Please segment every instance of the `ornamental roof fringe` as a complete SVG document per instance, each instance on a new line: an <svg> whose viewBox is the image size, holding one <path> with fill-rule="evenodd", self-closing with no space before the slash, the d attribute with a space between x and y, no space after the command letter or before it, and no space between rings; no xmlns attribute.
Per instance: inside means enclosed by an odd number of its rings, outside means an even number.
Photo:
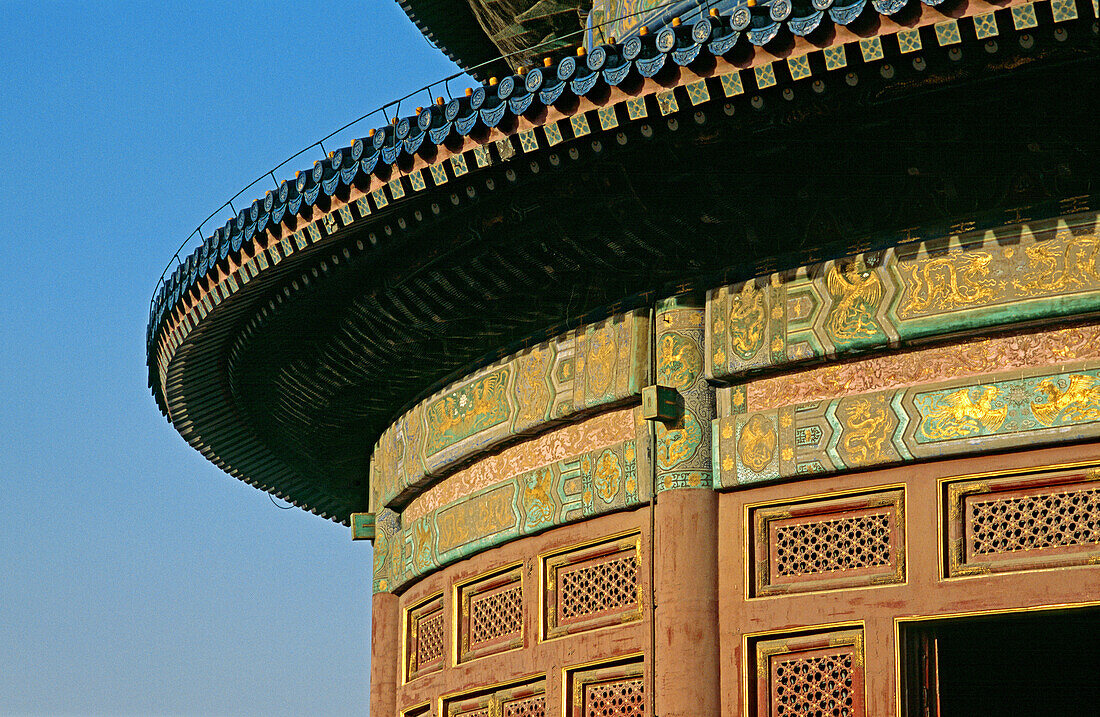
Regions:
<svg viewBox="0 0 1100 717"><path fill-rule="evenodd" d="M640 98L656 94L663 114L675 111L670 87L686 86L693 105L707 90L699 81L718 76L726 96L811 77L822 64L826 71L842 70L851 61L882 61L884 38L895 37L903 53L921 50L921 28L934 25L936 42L944 46L961 43L959 20L970 20L978 40L997 33L994 12L1009 8L1017 31L1038 25L1033 3L1009 2L1005 7L952 0L854 0L842 5L833 0L812 0L825 8L806 14L786 0L767 0L758 4L737 6L727 17L715 10L690 25L675 22L655 33L637 34L621 43L599 45L553 62L467 90L467 96L419 109L415 115L402 117L335 151L245 208L206 238L158 286L152 298L147 333L151 387L155 387L156 332L200 282L208 282L219 265L236 273L244 248L265 234L290 248L289 237L302 249L310 242L303 234L318 212L333 220L330 208L344 203L348 217L368 215L407 195L447 181L446 158L451 157L451 177L468 171L464 153L472 149L479 167L498 140L518 137L523 151L538 142L534 129L543 128L547 145L563 140L556 120L570 118L566 132L584 133L586 111L601 108L600 122L611 121L606 108L624 105L631 121ZM1055 21L1077 18L1074 0L1053 0L1052 5L1074 7L1072 13L1054 10ZM812 43L806 35L822 35L831 30L829 42Z"/></svg>
<svg viewBox="0 0 1100 717"><path fill-rule="evenodd" d="M649 114L670 115L707 101L718 91L728 97L783 91L796 81L875 62L935 45L947 51L959 43L992 37L1009 26L1022 33L1052 18L1055 23L1079 18L1075 1L1009 2L1004 6L948 0L935 5L910 0L894 7L878 0L846 5L855 14L840 12L836 5L822 10L815 30L807 38L791 26L800 5L776 21L775 1L749 9L747 25L739 13L708 15L689 25L683 22L618 43L602 45L472 89L464 97L422 109L414 116L402 117L343 148L256 201L208 237L160 283L151 302L147 341L150 388L166 416L172 373L202 350L197 337L228 330L203 321L214 310L227 317L238 308L217 306L237 292L255 289L245 285L289 256L306 249L418 193L429 192L476 169L519 154L552 147L573 138L643 120ZM215 457L191 418L178 412L168 417L189 442L233 475L245 479L251 472L249 462L278 463L258 449L234 466ZM296 480L292 472L265 470L263 488L281 496ZM213 405L225 397L212 391L202 398Z"/></svg>

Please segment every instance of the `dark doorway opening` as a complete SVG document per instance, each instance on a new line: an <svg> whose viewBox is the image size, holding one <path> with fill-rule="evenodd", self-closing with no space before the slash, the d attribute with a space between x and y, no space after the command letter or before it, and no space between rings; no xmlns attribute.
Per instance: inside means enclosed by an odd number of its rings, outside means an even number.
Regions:
<svg viewBox="0 0 1100 717"><path fill-rule="evenodd" d="M910 717L968 717L972 715L1026 715L1030 717L1100 717L1100 608L1071 610L1046 610L904 624L900 634L903 650L903 710Z"/></svg>

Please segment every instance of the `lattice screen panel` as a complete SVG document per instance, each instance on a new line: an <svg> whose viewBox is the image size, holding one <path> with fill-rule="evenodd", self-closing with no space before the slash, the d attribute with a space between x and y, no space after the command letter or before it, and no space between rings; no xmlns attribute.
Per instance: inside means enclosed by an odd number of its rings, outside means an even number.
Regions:
<svg viewBox="0 0 1100 717"><path fill-rule="evenodd" d="M790 593L848 588L865 585L900 583L905 581L904 492L899 489L871 492L834 499L809 500L752 509L752 597Z"/></svg>
<svg viewBox="0 0 1100 717"><path fill-rule="evenodd" d="M446 622L441 597L437 597L408 611L405 622L406 636L405 642L406 652L407 679L412 680L424 674L437 671L442 668L446 646Z"/></svg>
<svg viewBox="0 0 1100 717"><path fill-rule="evenodd" d="M635 535L608 542L565 552L547 558L544 563L545 606L544 629L547 638L640 619L642 614L642 599L643 589L640 567L640 537Z"/></svg>
<svg viewBox="0 0 1100 717"><path fill-rule="evenodd" d="M862 630L847 630L819 634L762 640L754 643L755 661L755 702L750 705L752 714L763 717L862 717L865 713L863 643Z"/></svg>
<svg viewBox="0 0 1100 717"><path fill-rule="evenodd" d="M567 688L568 702L566 710L567 717L644 717L646 701L643 663L639 660L598 666L567 672Z"/></svg>
<svg viewBox="0 0 1100 717"><path fill-rule="evenodd" d="M545 684L541 681L509 686L492 691L486 691L447 700L444 711L445 717L545 717Z"/></svg>
<svg viewBox="0 0 1100 717"><path fill-rule="evenodd" d="M459 587L459 600L461 607L460 626L460 651L459 660L463 661L521 647L524 643L524 594L521 568L516 568L505 573L493 575Z"/></svg>
<svg viewBox="0 0 1100 717"><path fill-rule="evenodd" d="M502 703L502 717L542 717L546 714L545 701L545 695L540 694L535 696L510 700Z"/></svg>
<svg viewBox="0 0 1100 717"><path fill-rule="evenodd" d="M1100 475L1095 469L1088 473L1052 473L1043 475L1011 476L985 480L958 481L946 484L946 547L948 576L955 576L1100 563Z"/></svg>

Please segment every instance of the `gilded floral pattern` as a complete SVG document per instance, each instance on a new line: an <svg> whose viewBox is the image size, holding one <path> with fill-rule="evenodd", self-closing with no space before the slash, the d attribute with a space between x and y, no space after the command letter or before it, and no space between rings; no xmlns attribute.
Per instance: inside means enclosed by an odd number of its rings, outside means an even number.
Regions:
<svg viewBox="0 0 1100 717"><path fill-rule="evenodd" d="M704 345L706 326L705 298L700 294L686 294L658 302L656 320L657 362L657 382L677 391L683 414L674 422L656 422L656 490L661 491L673 489L711 487L711 437L710 422L714 415L714 392L703 377Z"/></svg>

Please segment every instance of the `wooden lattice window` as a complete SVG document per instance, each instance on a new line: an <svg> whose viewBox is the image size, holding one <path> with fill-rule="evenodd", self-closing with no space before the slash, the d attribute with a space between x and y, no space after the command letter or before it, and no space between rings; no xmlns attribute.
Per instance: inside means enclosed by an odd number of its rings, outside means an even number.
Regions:
<svg viewBox="0 0 1100 717"><path fill-rule="evenodd" d="M546 714L545 699L544 693L527 697L519 697L502 702L501 717L542 717Z"/></svg>
<svg viewBox="0 0 1100 717"><path fill-rule="evenodd" d="M1088 474L1069 473L1006 477L986 480L963 480L946 484L947 528L946 542L947 576L957 576L1100 563L1100 474L1095 471Z"/></svg>
<svg viewBox="0 0 1100 717"><path fill-rule="evenodd" d="M490 692L488 691L447 700L444 713L448 717L545 717L545 686L542 681L518 685L513 685Z"/></svg>
<svg viewBox="0 0 1100 717"><path fill-rule="evenodd" d="M865 713L863 640L861 629L760 640L754 643L755 661L755 703L750 705L750 712L761 717L862 717Z"/></svg>
<svg viewBox="0 0 1100 717"><path fill-rule="evenodd" d="M640 619L642 614L642 582L640 576L640 539L638 535L628 537L572 550L548 557L544 562L545 606L544 631L547 638Z"/></svg>
<svg viewBox="0 0 1100 717"><path fill-rule="evenodd" d="M406 636L405 642L406 650L407 679L412 680L422 675L441 670L444 660L446 641L446 623L441 596L438 596L407 611L407 617L405 622Z"/></svg>
<svg viewBox="0 0 1100 717"><path fill-rule="evenodd" d="M592 667L567 672L567 717L644 717L646 700L643 664L640 659Z"/></svg>
<svg viewBox="0 0 1100 717"><path fill-rule="evenodd" d="M836 589L867 585L900 583L905 581L904 516L904 492L899 489L848 496L842 498L805 501L752 509L752 597L790 593Z"/></svg>
<svg viewBox="0 0 1100 717"><path fill-rule="evenodd" d="M458 597L461 608L460 625L460 649L459 660L463 661L521 647L524 643L524 599L522 573L520 567L507 572L487 577L459 587Z"/></svg>

